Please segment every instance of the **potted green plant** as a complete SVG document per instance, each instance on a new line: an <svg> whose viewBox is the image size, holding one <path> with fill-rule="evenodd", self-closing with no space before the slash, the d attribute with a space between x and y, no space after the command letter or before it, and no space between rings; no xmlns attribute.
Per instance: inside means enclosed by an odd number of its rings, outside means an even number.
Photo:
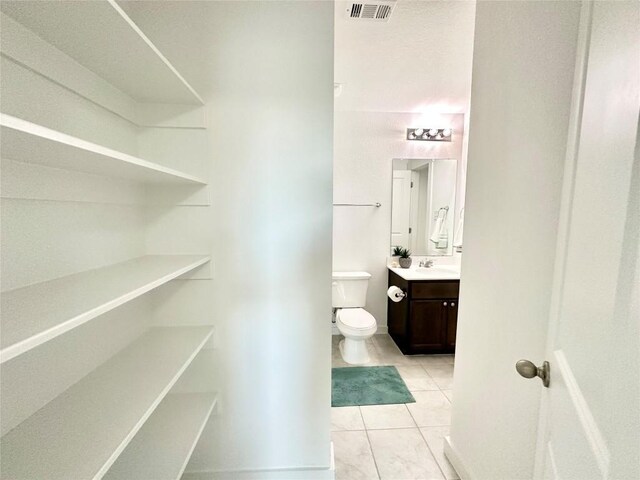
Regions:
<svg viewBox="0 0 640 480"><path fill-rule="evenodd" d="M392 252L392 260L393 258L392 264L393 262L397 265L399 262L400 255L403 249L401 246L394 246Z"/></svg>
<svg viewBox="0 0 640 480"><path fill-rule="evenodd" d="M399 262L401 267L404 268L408 268L410 267L412 262L411 255L411 251L405 248L401 248L399 252Z"/></svg>

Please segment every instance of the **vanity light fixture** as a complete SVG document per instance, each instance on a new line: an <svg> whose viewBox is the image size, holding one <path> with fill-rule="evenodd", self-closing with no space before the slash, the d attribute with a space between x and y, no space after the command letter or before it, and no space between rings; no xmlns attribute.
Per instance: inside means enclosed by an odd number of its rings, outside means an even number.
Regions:
<svg viewBox="0 0 640 480"><path fill-rule="evenodd" d="M434 141L438 141L451 142L453 130L449 128L442 128L438 129L434 128L427 129L419 128L407 128L407 140Z"/></svg>

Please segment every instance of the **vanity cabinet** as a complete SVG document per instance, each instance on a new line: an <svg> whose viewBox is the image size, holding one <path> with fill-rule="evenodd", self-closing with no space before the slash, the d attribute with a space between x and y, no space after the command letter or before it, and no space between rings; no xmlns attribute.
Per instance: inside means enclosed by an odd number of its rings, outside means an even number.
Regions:
<svg viewBox="0 0 640 480"><path fill-rule="evenodd" d="M388 326L390 335L404 354L434 354L451 353L455 352L459 288L459 280L406 280L392 271L389 271L389 286L395 285L404 291L406 296L398 303L388 300Z"/></svg>

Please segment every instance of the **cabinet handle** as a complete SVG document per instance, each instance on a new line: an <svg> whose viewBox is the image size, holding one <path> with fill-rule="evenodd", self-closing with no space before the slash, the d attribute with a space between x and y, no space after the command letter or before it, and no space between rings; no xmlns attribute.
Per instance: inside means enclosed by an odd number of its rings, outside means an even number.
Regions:
<svg viewBox="0 0 640 480"><path fill-rule="evenodd" d="M447 307L445 306L447 306L447 302L443 302L443 306Z"/></svg>
<svg viewBox="0 0 640 480"><path fill-rule="evenodd" d="M455 303L453 301L451 304L451 307L455 307Z"/></svg>

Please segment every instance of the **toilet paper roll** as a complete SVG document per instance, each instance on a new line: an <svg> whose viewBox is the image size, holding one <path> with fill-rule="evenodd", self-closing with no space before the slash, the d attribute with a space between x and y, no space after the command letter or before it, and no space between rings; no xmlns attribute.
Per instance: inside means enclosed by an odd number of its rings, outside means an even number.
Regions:
<svg viewBox="0 0 640 480"><path fill-rule="evenodd" d="M390 299L396 303L401 301L405 296L405 294L399 287L395 286L391 286L387 291L387 294Z"/></svg>

